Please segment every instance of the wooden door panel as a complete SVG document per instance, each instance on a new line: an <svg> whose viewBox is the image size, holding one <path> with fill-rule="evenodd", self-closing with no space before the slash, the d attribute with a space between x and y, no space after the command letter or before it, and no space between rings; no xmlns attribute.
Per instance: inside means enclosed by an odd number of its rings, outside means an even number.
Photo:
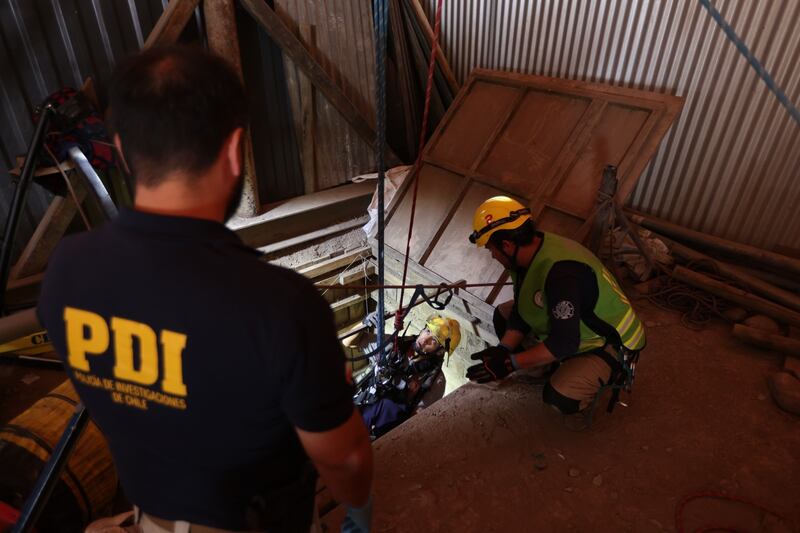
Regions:
<svg viewBox="0 0 800 533"><path fill-rule="evenodd" d="M418 177L419 187L413 232L412 233L410 257L418 262L427 243L437 231L439 223L445 215L453 197L457 195L463 183L463 177L435 166L426 164L422 167ZM413 184L406 191L385 229L385 240L387 245L405 254L410 213L413 194Z"/></svg>
<svg viewBox="0 0 800 533"><path fill-rule="evenodd" d="M461 101L459 108L464 111L454 115L446 123L438 136L432 140L432 145L427 155L433 159L464 170L469 169L488 140L492 131L496 128L504 113L514 101L519 89L503 85L493 84L478 81L471 85L469 94Z"/></svg>
<svg viewBox="0 0 800 533"><path fill-rule="evenodd" d="M505 188L526 197L536 193L546 182L550 169L591 103L591 99L536 90L531 90L525 96L504 130L484 161L478 168L478 173L486 179L492 179L504 184Z"/></svg>

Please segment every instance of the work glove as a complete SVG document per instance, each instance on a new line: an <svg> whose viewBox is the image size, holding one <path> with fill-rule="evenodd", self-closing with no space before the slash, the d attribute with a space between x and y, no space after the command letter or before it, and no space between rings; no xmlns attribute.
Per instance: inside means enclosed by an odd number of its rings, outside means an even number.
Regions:
<svg viewBox="0 0 800 533"><path fill-rule="evenodd" d="M369 533L371 525L372 515L372 497L370 497L366 504L359 508L347 506L346 514L341 526L341 533Z"/></svg>
<svg viewBox="0 0 800 533"><path fill-rule="evenodd" d="M362 324L371 328L377 331L380 321L381 321L376 310L366 315L366 317L362 320Z"/></svg>
<svg viewBox="0 0 800 533"><path fill-rule="evenodd" d="M503 379L515 370L510 351L505 346L494 346L471 355L471 359L481 362L468 368L466 376L469 380L479 383L486 383L491 381Z"/></svg>

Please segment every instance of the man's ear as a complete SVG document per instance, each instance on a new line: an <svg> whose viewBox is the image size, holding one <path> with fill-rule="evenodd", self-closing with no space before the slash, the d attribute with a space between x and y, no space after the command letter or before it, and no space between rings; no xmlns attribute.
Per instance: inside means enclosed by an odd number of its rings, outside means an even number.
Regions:
<svg viewBox="0 0 800 533"><path fill-rule="evenodd" d="M228 168L232 176L237 177L242 173L242 149L243 128L236 128L229 136L225 143L225 152Z"/></svg>
<svg viewBox="0 0 800 533"><path fill-rule="evenodd" d="M117 149L120 156L121 161L124 166L125 172L130 175L131 173L130 167L128 164L123 151L122 144L119 134L115 133L113 136L113 142Z"/></svg>
<svg viewBox="0 0 800 533"><path fill-rule="evenodd" d="M501 251L507 255L512 255L514 251L516 246L515 243L509 240L502 240L501 243Z"/></svg>

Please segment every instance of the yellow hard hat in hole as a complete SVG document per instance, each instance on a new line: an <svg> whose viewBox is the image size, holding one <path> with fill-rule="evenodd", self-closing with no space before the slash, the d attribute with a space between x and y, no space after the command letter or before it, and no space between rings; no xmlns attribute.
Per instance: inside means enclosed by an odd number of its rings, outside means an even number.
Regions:
<svg viewBox="0 0 800 533"><path fill-rule="evenodd" d="M526 221L531 219L530 210L518 201L506 196L496 196L490 198L482 203L475 212L473 223L473 232L469 237L469 241L480 247L484 247L493 233L499 230L509 230L518 228Z"/></svg>
<svg viewBox="0 0 800 533"><path fill-rule="evenodd" d="M454 352L461 340L460 325L458 321L454 319L445 317L439 314L432 314L426 321L426 327L439 344L450 354Z"/></svg>

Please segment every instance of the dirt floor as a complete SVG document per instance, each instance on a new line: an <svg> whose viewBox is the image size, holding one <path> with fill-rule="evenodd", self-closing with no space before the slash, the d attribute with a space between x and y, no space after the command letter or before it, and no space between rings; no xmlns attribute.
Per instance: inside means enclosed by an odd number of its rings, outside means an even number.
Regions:
<svg viewBox="0 0 800 533"><path fill-rule="evenodd" d="M576 433L566 427L563 417L541 403L541 385L531 384L524 375L517 375L501 385L465 385L376 442L375 532L657 531L675 531L675 510L682 497L700 492L719 492L757 502L787 517L792 527L742 504L698 500L688 504L684 513L687 532L703 525L735 525L742 531L794 531L800 523L800 418L783 412L772 402L766 384L767 376L781 367L783 356L743 345L728 335L729 327L719 322L698 333L685 328L677 315L637 302L648 332L648 346L641 359L634 394L622 398L630 407L619 407L609 416L601 408L591 430ZM64 379L61 372L0 363L0 422L6 422ZM341 509L324 517L329 531L338 531Z"/></svg>
<svg viewBox="0 0 800 533"><path fill-rule="evenodd" d="M683 514L686 532L708 525L736 526L736 531L795 531L800 522L800 418L781 411L770 398L765 379L782 365L782 356L745 346L729 336L729 327L719 322L698 333L685 328L677 315L637 301L640 314L647 324L648 346L641 359L634 392L609 416L601 408L592 428L581 433L567 429L564 418L541 402L542 387L519 375L498 386L467 384L376 442L375 532L643 531L676 530L676 506L683 497L702 492L721 493L754 501L785 516L787 523L744 504L701 499L689 502ZM341 515L341 510L326 518L331 527Z"/></svg>

